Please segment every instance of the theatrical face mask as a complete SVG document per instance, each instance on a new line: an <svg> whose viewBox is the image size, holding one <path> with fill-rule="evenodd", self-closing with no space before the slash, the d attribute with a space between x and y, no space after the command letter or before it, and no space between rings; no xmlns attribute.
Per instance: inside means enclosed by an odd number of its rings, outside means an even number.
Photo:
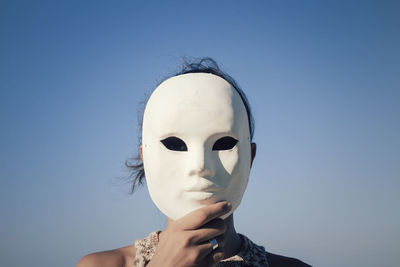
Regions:
<svg viewBox="0 0 400 267"><path fill-rule="evenodd" d="M225 80L213 74L199 73L193 73L172 77L158 86L149 99L145 109L143 120L142 145L143 159L147 183L151 198L159 209L169 218L176 220L196 209L221 201L226 200L232 203L232 211L222 217L227 218L239 205L248 182L251 163L251 152L249 126L247 114L243 101L235 89Z"/></svg>

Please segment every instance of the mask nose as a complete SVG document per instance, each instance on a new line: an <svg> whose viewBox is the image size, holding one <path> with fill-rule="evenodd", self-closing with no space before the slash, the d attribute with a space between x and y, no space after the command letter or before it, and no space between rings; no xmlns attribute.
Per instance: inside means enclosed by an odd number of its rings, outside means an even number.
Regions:
<svg viewBox="0 0 400 267"><path fill-rule="evenodd" d="M192 149L192 152L189 159L189 176L197 176L207 178L212 178L214 175L214 169L212 166L212 161L210 158L211 155L207 155L207 151L205 150L203 146L195 149Z"/></svg>

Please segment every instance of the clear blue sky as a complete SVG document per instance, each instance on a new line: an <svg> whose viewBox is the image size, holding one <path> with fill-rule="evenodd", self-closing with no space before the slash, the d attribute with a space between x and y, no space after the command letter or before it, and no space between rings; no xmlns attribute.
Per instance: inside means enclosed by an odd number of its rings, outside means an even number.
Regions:
<svg viewBox="0 0 400 267"><path fill-rule="evenodd" d="M152 231L165 226L165 219L152 204L144 187L133 195L128 195L130 185L119 178L127 176L123 162L137 151L137 121L140 104L163 77L177 71L182 57L211 56L238 81L248 95L255 116L258 151L245 197L235 216L237 229L272 252L297 257L316 266L397 266L400 247L400 75L400 5L397 1L117 1L0 1L0 252L1 266L73 266L84 254L128 245Z"/></svg>

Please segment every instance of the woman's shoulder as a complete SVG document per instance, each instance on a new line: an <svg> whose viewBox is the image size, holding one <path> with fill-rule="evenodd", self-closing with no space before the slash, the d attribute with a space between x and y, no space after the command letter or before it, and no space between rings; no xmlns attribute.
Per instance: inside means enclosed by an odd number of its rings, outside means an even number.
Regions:
<svg viewBox="0 0 400 267"><path fill-rule="evenodd" d="M298 259L270 253L268 252L266 252L266 254L269 264L270 267L312 267Z"/></svg>
<svg viewBox="0 0 400 267"><path fill-rule="evenodd" d="M133 261L135 257L135 246L133 245L128 246L112 250L93 253L87 255L80 259L76 266L77 267L99 267L103 266L116 267L120 267L133 266Z"/></svg>

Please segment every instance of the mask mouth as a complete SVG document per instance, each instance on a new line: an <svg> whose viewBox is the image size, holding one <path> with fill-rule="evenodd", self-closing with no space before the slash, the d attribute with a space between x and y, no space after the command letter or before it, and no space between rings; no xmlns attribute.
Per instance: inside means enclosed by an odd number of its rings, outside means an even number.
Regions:
<svg viewBox="0 0 400 267"><path fill-rule="evenodd" d="M208 189L200 190L191 190L185 191L185 195L189 199L193 201L197 201L202 204L207 205L220 201L221 196L220 191L214 191L217 189L213 188L206 188ZM208 190L213 190L211 191L206 191Z"/></svg>
<svg viewBox="0 0 400 267"><path fill-rule="evenodd" d="M213 193L219 193L223 191L226 187L222 184L217 183L208 179L203 178L199 177L195 183L194 180L191 184L187 185L187 187L183 190L186 192L194 192Z"/></svg>

